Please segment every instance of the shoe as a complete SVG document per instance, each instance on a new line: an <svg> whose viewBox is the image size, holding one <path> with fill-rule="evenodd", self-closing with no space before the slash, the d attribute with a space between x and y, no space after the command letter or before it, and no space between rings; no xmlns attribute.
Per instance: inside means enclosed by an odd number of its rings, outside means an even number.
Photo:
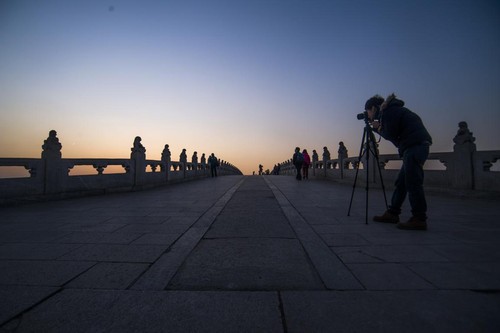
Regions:
<svg viewBox="0 0 500 333"><path fill-rule="evenodd" d="M379 216L374 216L373 219L376 222L388 223L392 223L395 224L399 222L399 216L391 213L387 210L383 215Z"/></svg>
<svg viewBox="0 0 500 333"><path fill-rule="evenodd" d="M419 219L418 217L412 216L407 222L403 223L398 223L397 226L399 229L408 230L427 230L427 224L425 220Z"/></svg>

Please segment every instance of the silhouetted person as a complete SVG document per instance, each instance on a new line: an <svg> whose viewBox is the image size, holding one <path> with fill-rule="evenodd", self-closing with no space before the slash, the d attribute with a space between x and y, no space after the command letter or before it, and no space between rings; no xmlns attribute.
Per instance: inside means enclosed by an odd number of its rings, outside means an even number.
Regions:
<svg viewBox="0 0 500 333"><path fill-rule="evenodd" d="M181 164L182 169L186 169L187 159L186 149L182 149L182 151L179 157L179 161Z"/></svg>
<svg viewBox="0 0 500 333"><path fill-rule="evenodd" d="M167 144L166 143L162 152L161 159L162 163L163 161L166 165L166 168L168 168L170 164L171 160L171 153L169 149L169 145ZM162 170L165 170L163 165L161 166Z"/></svg>
<svg viewBox="0 0 500 333"><path fill-rule="evenodd" d="M195 151L192 156L192 166L193 170L196 170L197 169L198 161L197 152Z"/></svg>
<svg viewBox="0 0 500 333"><path fill-rule="evenodd" d="M303 158L302 171L302 175L303 179L308 179L308 173L311 162L310 156L309 155L306 149L305 148L302 152Z"/></svg>
<svg viewBox="0 0 500 333"><path fill-rule="evenodd" d="M202 166L202 169L205 170L206 166L206 160L205 153L202 153L202 155L200 159L200 162Z"/></svg>
<svg viewBox="0 0 500 333"><path fill-rule="evenodd" d="M302 167L304 160L304 159L299 147L296 147L292 158L292 162L294 165L296 169L296 179L300 181L301 179L302 181L301 172Z"/></svg>
<svg viewBox="0 0 500 333"><path fill-rule="evenodd" d="M313 168L317 168L317 163L315 163L319 161L319 157L317 152L315 151L317 150L313 150L312 158Z"/></svg>
<svg viewBox="0 0 500 333"><path fill-rule="evenodd" d="M339 143L338 153L339 167L341 169L345 167L344 163L344 159L348 158L348 151L343 142L341 140Z"/></svg>
<svg viewBox="0 0 500 333"><path fill-rule="evenodd" d="M209 157L208 159L208 163L210 167L211 173L211 177L217 177L217 167L219 166L219 162L217 158L217 156L216 158L213 152Z"/></svg>
<svg viewBox="0 0 500 333"><path fill-rule="evenodd" d="M327 147L325 146L323 149L323 162L324 168L330 168L330 163L327 161L331 160L331 156L329 151Z"/></svg>
<svg viewBox="0 0 500 333"><path fill-rule="evenodd" d="M423 166L429 155L429 148L432 143L432 139L419 116L408 109L404 105L404 101L398 99L392 93L385 101L381 96L375 95L365 103L365 109L372 124L373 129L386 139L392 142L398 149L403 161L395 186L389 209L381 216L375 216L374 220L378 222L397 223L398 228L402 229L421 230L427 230L427 206L423 187L424 175ZM398 221L402 205L408 193L413 216L405 223Z"/></svg>
<svg viewBox="0 0 500 333"><path fill-rule="evenodd" d="M339 159L343 159L348 158L348 151L343 142L341 140L339 143L338 153L338 157Z"/></svg>

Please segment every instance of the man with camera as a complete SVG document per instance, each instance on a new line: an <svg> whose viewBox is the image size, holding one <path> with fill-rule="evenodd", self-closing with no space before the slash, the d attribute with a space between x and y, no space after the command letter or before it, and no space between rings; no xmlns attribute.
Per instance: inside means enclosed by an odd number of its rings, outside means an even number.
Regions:
<svg viewBox="0 0 500 333"><path fill-rule="evenodd" d="M399 229L414 230L427 230L427 206L423 187L424 173L423 166L429 155L429 147L432 143L432 139L419 116L408 109L404 107L404 101L398 99L392 94L385 100L377 94L366 101L365 106L366 116L369 120L374 130L387 140L392 142L398 149L403 162L395 184L395 188L389 208L384 214L373 218L375 222L395 223ZM402 205L408 193L413 216L406 222L400 222L399 217Z"/></svg>

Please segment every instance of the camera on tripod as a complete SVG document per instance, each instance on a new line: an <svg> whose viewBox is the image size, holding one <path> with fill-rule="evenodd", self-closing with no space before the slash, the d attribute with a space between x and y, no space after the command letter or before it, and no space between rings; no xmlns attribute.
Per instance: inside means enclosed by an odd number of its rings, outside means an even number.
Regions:
<svg viewBox="0 0 500 333"><path fill-rule="evenodd" d="M368 100L365 106L365 111L356 115L357 119L365 121L365 127L363 133L358 160L358 166L363 163L363 167L366 171L366 194L365 217L365 223L368 224L368 193L369 189L370 167L369 168L370 155L373 155L375 159L374 165L378 170L386 207L388 206L380 165L378 154L377 143L374 136L372 127L375 122L381 120L381 115L379 106L383 101L383 97L375 96ZM349 217L350 215L354 193L360 168L357 167L349 207L348 214ZM371 119L369 116L369 112L372 117ZM364 163L362 160L364 156Z"/></svg>
<svg viewBox="0 0 500 333"><path fill-rule="evenodd" d="M367 111L364 111L364 112L357 114L357 119L360 120L368 120L368 115Z"/></svg>

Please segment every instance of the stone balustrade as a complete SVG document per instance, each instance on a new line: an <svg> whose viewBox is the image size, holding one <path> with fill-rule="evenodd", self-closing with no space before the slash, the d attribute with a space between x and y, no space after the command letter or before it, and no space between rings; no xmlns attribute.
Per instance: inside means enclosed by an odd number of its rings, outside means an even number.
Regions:
<svg viewBox="0 0 500 333"><path fill-rule="evenodd" d="M42 158L0 158L0 167L24 167L29 173L29 177L0 178L0 204L5 204L33 200L42 200L123 191L137 190L184 181L210 177L210 169L203 157L201 162L171 161L167 144L162 154L162 160L154 160L146 159L145 149L140 143L140 137L136 137L129 159L83 158L62 158L61 150L62 146L57 138L55 131L50 131L48 139L43 144ZM242 175L241 171L231 163L221 160L217 169L218 176L231 175ZM89 174L71 175L75 167L82 167L90 170ZM106 173L106 168L113 169L110 173Z"/></svg>
<svg viewBox="0 0 500 333"><path fill-rule="evenodd" d="M476 151L475 139L464 122L460 122L457 134L453 140L455 143L453 152L431 152L426 165L435 164L441 168L425 170L424 186L429 189L446 192L453 192L459 194L465 194L473 192L485 192L500 193L500 171L491 171L492 165L500 159L500 150L484 151ZM339 152L339 158L313 162L310 167L309 178L323 178L353 184L359 167L357 183L364 187L367 178L370 183L380 187L380 176L377 169L374 155L370 153L368 178L365 165L366 161L366 154L362 154L362 156L343 158ZM398 154L382 154L378 156L382 179L386 188L391 188L396 180L402 160ZM280 175L295 175L297 170L290 159L280 164ZM396 162L396 168L386 168L390 162Z"/></svg>

